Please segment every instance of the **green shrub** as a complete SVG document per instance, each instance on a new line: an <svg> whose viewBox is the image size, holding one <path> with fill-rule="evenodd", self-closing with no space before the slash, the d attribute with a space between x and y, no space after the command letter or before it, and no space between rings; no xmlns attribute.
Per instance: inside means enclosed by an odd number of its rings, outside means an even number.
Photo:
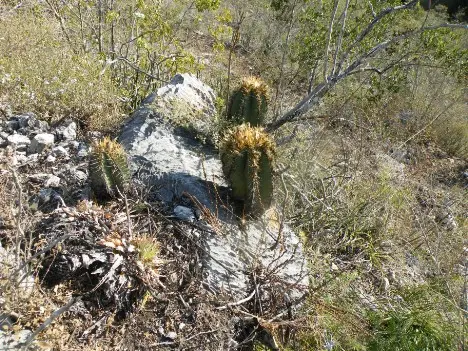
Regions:
<svg viewBox="0 0 468 351"><path fill-rule="evenodd" d="M421 287L412 289L403 294L404 302L399 306L387 311L380 310L369 314L369 319L373 329L371 338L368 345L368 351L450 351L457 350L457 329L459 328L454 321L449 319L450 313L439 308L437 301L437 294L423 286Z"/></svg>

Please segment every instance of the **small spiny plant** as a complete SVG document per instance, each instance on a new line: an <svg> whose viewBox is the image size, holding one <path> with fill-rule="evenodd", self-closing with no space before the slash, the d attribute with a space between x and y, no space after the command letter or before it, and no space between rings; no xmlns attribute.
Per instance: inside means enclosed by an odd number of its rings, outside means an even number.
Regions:
<svg viewBox="0 0 468 351"><path fill-rule="evenodd" d="M139 258L142 263L148 266L153 266L158 255L160 251L160 245L155 239L145 235L137 238L133 242L137 249Z"/></svg>
<svg viewBox="0 0 468 351"><path fill-rule="evenodd" d="M130 173L128 165L127 155L124 149L118 142L107 137L95 142L92 146L92 151L90 155L89 168L89 176L92 189L96 197L100 200L104 200L122 195L127 191L130 179Z"/></svg>
<svg viewBox="0 0 468 351"><path fill-rule="evenodd" d="M242 124L226 132L221 143L220 149L223 171L231 184L233 197L244 202L244 210L248 213L254 215L261 215L270 205L272 200L273 186L273 165L275 158L275 146L274 142L271 138L262 128L256 127L252 127L247 124Z"/></svg>

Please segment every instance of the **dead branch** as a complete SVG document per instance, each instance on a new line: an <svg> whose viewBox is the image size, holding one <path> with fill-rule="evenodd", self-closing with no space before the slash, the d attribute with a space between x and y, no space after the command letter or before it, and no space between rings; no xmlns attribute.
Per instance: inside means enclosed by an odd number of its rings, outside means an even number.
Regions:
<svg viewBox="0 0 468 351"><path fill-rule="evenodd" d="M58 317L62 314L67 311L77 302L82 298L79 297L72 297L68 303L60 308L53 312L50 317L35 330L29 337L26 341L24 346L26 350L28 347L40 333L44 330Z"/></svg>
<svg viewBox="0 0 468 351"><path fill-rule="evenodd" d="M329 25L327 39L326 49L324 57L324 61L323 76L324 81L327 81L328 77L327 68L329 49L330 51L330 44L333 32L333 27L338 6L339 1L335 0L331 19Z"/></svg>
<svg viewBox="0 0 468 351"><path fill-rule="evenodd" d="M23 210L22 197L22 189L18 175L16 171L13 167L9 167L17 190L18 202L18 211L16 217L16 234L15 238L16 252L15 251L16 259L16 263L20 262L19 256L20 252L21 240L23 240L25 236L21 224L22 214Z"/></svg>
<svg viewBox="0 0 468 351"><path fill-rule="evenodd" d="M224 310L230 307L237 306L238 306L251 300L255 295L258 288L258 285L252 292L250 295L243 299L236 302L225 304L227 305L221 306L216 308L216 310Z"/></svg>
<svg viewBox="0 0 468 351"><path fill-rule="evenodd" d="M333 76L335 74L338 55L340 50L341 50L342 40L343 38L346 25L347 13L349 6L350 0L346 0L345 7L342 14L342 23L338 40L333 60L333 66L331 75Z"/></svg>
<svg viewBox="0 0 468 351"><path fill-rule="evenodd" d="M43 254L49 251L55 246L61 242L62 242L71 237L71 234L67 234L53 240L44 248L36 253L27 260L18 268L10 275L10 278L19 273L23 269L33 260Z"/></svg>

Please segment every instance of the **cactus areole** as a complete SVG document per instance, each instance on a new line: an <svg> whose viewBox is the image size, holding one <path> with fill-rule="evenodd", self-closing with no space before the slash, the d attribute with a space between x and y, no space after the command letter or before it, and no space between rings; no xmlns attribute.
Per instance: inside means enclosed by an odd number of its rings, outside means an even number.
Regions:
<svg viewBox="0 0 468 351"><path fill-rule="evenodd" d="M128 166L127 156L122 146L117 142L107 137L92 144L92 151L90 155L89 168L90 185L95 195L99 200L103 200L118 196L125 193L128 187L130 176L130 172Z"/></svg>
<svg viewBox="0 0 468 351"><path fill-rule="evenodd" d="M234 91L231 97L228 112L228 119L236 124L248 123L252 126L260 126L264 124L268 106L267 106L269 98L268 87L263 81L255 77L247 77L249 78L244 78L240 87Z"/></svg>
<svg viewBox="0 0 468 351"><path fill-rule="evenodd" d="M247 123L234 128L226 133L221 143L220 151L223 168L224 173L231 185L233 198L244 202L244 210L250 214L255 215L261 215L270 205L272 200L273 186L273 164L275 157L275 151L274 142L262 128L256 127L250 127Z"/></svg>

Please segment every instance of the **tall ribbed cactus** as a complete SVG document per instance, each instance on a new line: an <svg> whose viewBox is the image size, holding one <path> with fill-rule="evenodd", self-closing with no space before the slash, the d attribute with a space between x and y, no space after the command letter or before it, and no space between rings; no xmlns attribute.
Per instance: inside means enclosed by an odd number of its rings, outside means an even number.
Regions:
<svg viewBox="0 0 468 351"><path fill-rule="evenodd" d="M234 91L231 97L228 112L228 119L236 124L248 123L252 126L259 126L263 125L267 111L269 98L268 95L268 86L263 81L256 77L249 77L244 78L239 88Z"/></svg>
<svg viewBox="0 0 468 351"><path fill-rule="evenodd" d="M130 178L130 172L128 166L127 156L122 146L117 142L107 137L103 139L95 142L92 146L92 151L90 155L89 168L89 176L91 183L91 188L98 199L108 199L122 194L127 190Z"/></svg>
<svg viewBox="0 0 468 351"><path fill-rule="evenodd" d="M272 200L273 184L273 163L275 159L275 151L274 142L262 128L256 127L250 127L249 125L243 124L232 129L225 134L220 146L220 151L224 174L229 181L232 188L232 194L235 199L244 201L244 209L249 213L255 215L261 215L270 205Z"/></svg>

